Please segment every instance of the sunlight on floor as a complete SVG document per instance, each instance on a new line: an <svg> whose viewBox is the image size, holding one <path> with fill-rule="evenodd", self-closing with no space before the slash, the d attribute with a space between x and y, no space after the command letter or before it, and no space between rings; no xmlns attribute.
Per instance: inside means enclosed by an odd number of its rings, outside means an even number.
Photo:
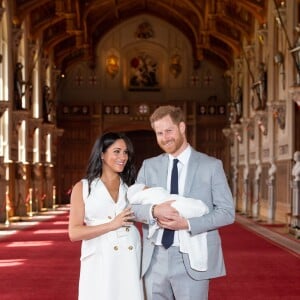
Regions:
<svg viewBox="0 0 300 300"><path fill-rule="evenodd" d="M12 267L24 264L24 262L27 260L23 259L2 259L4 260L0 260L0 267Z"/></svg>
<svg viewBox="0 0 300 300"><path fill-rule="evenodd" d="M6 247L33 247L44 246L48 246L53 244L53 241L21 241L19 242L12 242L6 245Z"/></svg>
<svg viewBox="0 0 300 300"><path fill-rule="evenodd" d="M53 234L62 233L66 233L69 231L66 229L41 229L42 230L37 230L32 233L37 234Z"/></svg>

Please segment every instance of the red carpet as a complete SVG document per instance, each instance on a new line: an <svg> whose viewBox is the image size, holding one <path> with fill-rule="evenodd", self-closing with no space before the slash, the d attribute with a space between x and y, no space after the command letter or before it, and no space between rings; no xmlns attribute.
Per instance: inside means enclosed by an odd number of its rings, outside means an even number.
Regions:
<svg viewBox="0 0 300 300"><path fill-rule="evenodd" d="M11 236L0 239L0 300L76 300L79 268L80 243L70 243L67 234L67 212L49 220L45 220L34 226L23 230ZM300 257L275 245L237 224L221 229L222 238L228 276L212 280L210 286L210 300L293 300L300 299Z"/></svg>
<svg viewBox="0 0 300 300"><path fill-rule="evenodd" d="M269 241L237 224L234 224L221 229L222 242L226 265L227 272L227 276L212 280L210 286L210 295L209 299L214 300L293 300L300 299L300 259L299 255L292 253L287 250L275 245Z"/></svg>
<svg viewBox="0 0 300 300"><path fill-rule="evenodd" d="M77 291L79 268L80 243L71 243L68 238L67 231L67 212L49 220L44 220L37 225L23 230L11 236L0 240L0 300L73 300L77 299Z"/></svg>

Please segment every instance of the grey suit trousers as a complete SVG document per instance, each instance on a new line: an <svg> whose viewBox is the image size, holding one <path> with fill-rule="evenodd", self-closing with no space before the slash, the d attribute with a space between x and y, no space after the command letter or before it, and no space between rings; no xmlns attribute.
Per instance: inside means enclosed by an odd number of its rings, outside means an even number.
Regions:
<svg viewBox="0 0 300 300"><path fill-rule="evenodd" d="M179 251L179 247L175 247L173 246L166 250L163 246L155 246L154 252L150 266L144 277L147 294L147 300L206 300L208 299L209 281L208 279L202 280L195 280L189 276L185 268L182 255Z"/></svg>

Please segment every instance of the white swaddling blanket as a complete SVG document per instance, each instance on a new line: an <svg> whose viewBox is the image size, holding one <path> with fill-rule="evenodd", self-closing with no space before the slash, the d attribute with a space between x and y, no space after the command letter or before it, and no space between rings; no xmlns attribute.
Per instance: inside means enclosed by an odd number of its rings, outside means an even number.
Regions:
<svg viewBox="0 0 300 300"><path fill-rule="evenodd" d="M127 197L130 204L160 204L169 200L176 200L170 205L178 211L181 216L187 219L189 218L198 217L208 213L208 207L203 201L191 198L187 198L176 194L170 194L168 191L161 187L157 187L145 188L145 185L141 184L135 184L130 186L127 192ZM179 230L179 247L181 252L188 254L190 262L192 268L198 271L207 271L207 245L206 232L193 236L186 230ZM148 238L150 238L159 227L156 222L153 225L149 224L149 231Z"/></svg>

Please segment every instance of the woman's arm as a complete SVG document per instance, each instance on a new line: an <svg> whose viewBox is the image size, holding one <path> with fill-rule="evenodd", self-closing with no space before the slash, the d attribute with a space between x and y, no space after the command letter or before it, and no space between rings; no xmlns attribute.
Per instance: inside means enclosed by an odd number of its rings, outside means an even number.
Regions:
<svg viewBox="0 0 300 300"><path fill-rule="evenodd" d="M71 195L71 206L70 210L68 232L69 230L69 237L71 241L89 240L113 230L115 230L123 226L128 226L134 224L131 222L126 222L132 217L132 213L130 208L126 208L111 221L110 222L94 226L86 226L84 223L84 217L85 211L83 198L82 193L82 182L80 181L74 186Z"/></svg>

